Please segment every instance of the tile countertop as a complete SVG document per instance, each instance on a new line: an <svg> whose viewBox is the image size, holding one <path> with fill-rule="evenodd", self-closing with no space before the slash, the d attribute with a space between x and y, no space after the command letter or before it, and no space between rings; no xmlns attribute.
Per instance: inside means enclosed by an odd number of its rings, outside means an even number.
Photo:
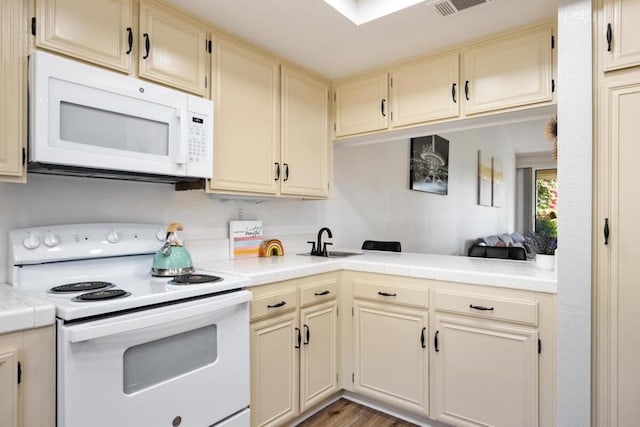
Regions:
<svg viewBox="0 0 640 427"><path fill-rule="evenodd" d="M55 320L55 309L53 305L39 299L16 292L10 285L4 284L0 284L0 334L41 327L53 324Z"/></svg>
<svg viewBox="0 0 640 427"><path fill-rule="evenodd" d="M364 251L364 254L340 258L329 258L305 256L290 254L280 257L258 258L250 258L202 263L196 267L203 269L247 276L251 281L249 286L254 286L339 270L349 270L473 284L549 293L557 293L557 283L555 271L545 271L537 269L534 261L519 261L425 254Z"/></svg>

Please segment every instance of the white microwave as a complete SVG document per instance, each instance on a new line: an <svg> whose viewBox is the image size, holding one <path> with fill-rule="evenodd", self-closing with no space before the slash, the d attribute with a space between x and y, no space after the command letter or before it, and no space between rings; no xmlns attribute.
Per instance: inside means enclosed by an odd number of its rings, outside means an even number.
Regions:
<svg viewBox="0 0 640 427"><path fill-rule="evenodd" d="M29 58L29 122L28 171L37 173L60 174L159 182L175 182L211 178L213 173L213 105L211 101L182 92L36 50Z"/></svg>

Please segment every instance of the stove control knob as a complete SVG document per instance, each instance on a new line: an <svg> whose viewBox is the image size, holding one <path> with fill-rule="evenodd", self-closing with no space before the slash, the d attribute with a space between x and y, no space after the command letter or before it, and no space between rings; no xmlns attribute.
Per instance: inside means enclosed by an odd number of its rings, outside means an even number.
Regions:
<svg viewBox="0 0 640 427"><path fill-rule="evenodd" d="M40 240L37 236L33 236L31 233L27 233L27 237L23 240L23 244L26 249L33 250L37 248L40 244Z"/></svg>
<svg viewBox="0 0 640 427"><path fill-rule="evenodd" d="M120 240L120 236L117 232L116 230L112 230L106 234L106 240L110 243L114 244L119 242Z"/></svg>
<svg viewBox="0 0 640 427"><path fill-rule="evenodd" d="M50 232L48 232L44 239L44 244L48 247L53 247L57 246L60 242L60 237Z"/></svg>
<svg viewBox="0 0 640 427"><path fill-rule="evenodd" d="M162 230L158 230L156 233L156 239L159 241L164 242L166 239L166 232Z"/></svg>

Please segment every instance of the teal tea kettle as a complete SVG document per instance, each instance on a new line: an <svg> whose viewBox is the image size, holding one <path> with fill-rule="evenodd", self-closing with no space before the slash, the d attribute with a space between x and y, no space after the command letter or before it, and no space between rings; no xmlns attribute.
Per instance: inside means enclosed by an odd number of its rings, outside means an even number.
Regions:
<svg viewBox="0 0 640 427"><path fill-rule="evenodd" d="M178 223L172 223L168 226L166 240L164 244L154 256L151 272L152 276L174 276L192 273L194 269L191 257L188 251L181 245L176 236L176 231L183 231L182 225Z"/></svg>

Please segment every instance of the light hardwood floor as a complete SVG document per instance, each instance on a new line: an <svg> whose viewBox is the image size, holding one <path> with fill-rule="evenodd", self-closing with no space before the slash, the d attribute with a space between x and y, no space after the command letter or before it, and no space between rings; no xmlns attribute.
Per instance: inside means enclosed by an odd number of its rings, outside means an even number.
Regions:
<svg viewBox="0 0 640 427"><path fill-rule="evenodd" d="M298 425L296 427L418 427L413 424L407 422L366 407L345 399L340 399Z"/></svg>

